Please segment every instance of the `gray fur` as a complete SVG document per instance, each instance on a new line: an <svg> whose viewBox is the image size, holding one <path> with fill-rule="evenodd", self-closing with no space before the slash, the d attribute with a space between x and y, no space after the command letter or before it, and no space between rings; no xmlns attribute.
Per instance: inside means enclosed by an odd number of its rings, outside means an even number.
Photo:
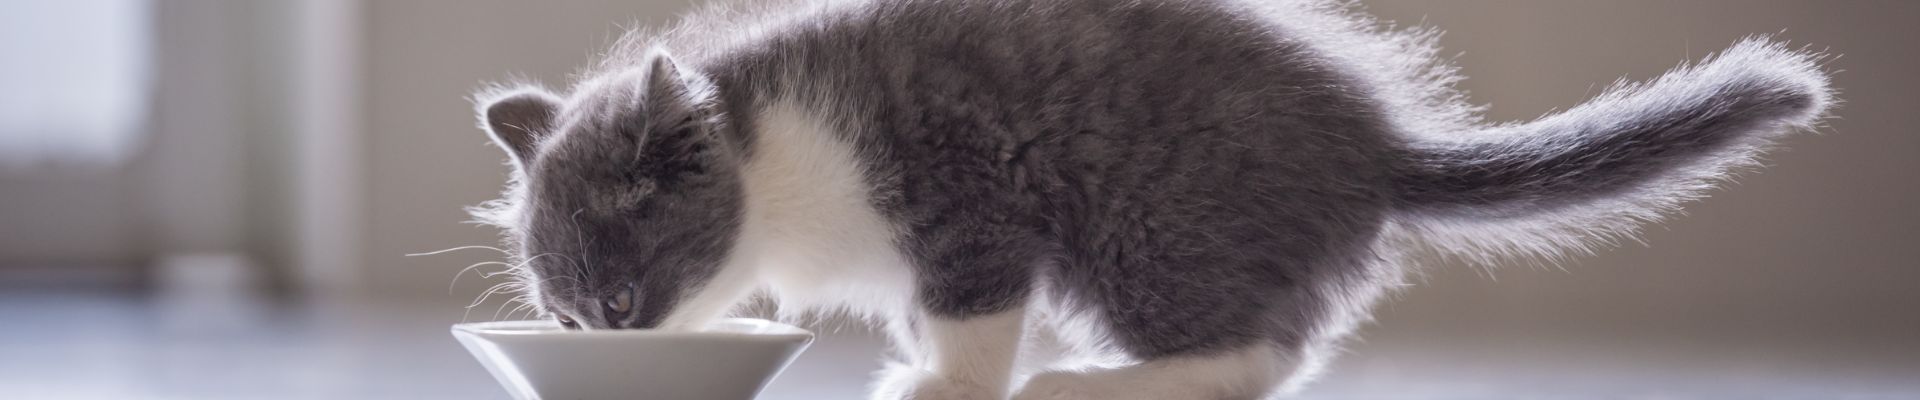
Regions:
<svg viewBox="0 0 1920 400"><path fill-rule="evenodd" d="M760 5L698 12L673 31L631 34L563 101L553 121L523 121L510 126L554 126L528 158L495 115L538 115L511 111L522 88L481 96L488 129L521 161L506 198L475 211L482 219L503 227L530 261L524 274L546 311L573 315L596 327L647 327L672 306L676 294L702 285L738 233L741 198L737 172L757 131L749 117L773 99L795 99L826 113L860 153L876 207L906 232L898 245L916 269L920 304L932 317L959 318L994 313L1037 294L1103 321L1112 344L1139 359L1208 354L1265 341L1312 356L1324 353L1360 319L1383 288L1397 284L1408 246L1423 244L1470 256L1554 255L1630 231L1692 197L1783 134L1816 123L1831 101L1815 57L1757 38L1647 84L1619 86L1585 105L1526 124L1487 125L1451 86L1458 76L1434 58L1430 31L1388 31L1343 6L1319 1L912 0ZM641 286L636 315L612 315L596 305L632 281Z"/></svg>

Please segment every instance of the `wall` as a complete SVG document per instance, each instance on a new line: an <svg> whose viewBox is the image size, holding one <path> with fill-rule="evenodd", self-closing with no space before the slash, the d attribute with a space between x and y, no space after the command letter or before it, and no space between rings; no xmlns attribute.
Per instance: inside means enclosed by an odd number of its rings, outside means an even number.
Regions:
<svg viewBox="0 0 1920 400"><path fill-rule="evenodd" d="M0 274L27 273L28 269L71 268L78 266L111 266L116 275L139 259L135 246L137 239L132 230L138 225L126 199L130 195L125 174L117 168L89 168L62 171L56 168L28 168L0 170L0 218Z"/></svg>
<svg viewBox="0 0 1920 400"><path fill-rule="evenodd" d="M407 257L403 255L458 246L498 244L496 230L467 224L463 207L497 197L508 170L504 156L476 126L472 106L465 97L484 83L504 80L516 74L557 86L620 32L619 24L661 21L687 4L679 1L600 0L555 2L439 0L367 2L367 168L369 172L368 224L365 238L366 280L374 290L385 294L445 296L446 286L460 268L474 262L499 258L480 249L429 257ZM459 298L471 297L482 285L470 275L460 287Z"/></svg>

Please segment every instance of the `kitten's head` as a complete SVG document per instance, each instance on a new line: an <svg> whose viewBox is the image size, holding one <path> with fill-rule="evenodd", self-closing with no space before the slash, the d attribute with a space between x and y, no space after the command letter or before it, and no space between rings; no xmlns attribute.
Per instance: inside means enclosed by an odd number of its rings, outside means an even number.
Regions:
<svg viewBox="0 0 1920 400"><path fill-rule="evenodd" d="M565 101L539 88L521 87L498 91L479 100L481 125L510 156L517 176L506 198L475 214L503 228L523 264L518 272L533 304L568 327L598 329L651 328L667 324L696 324L718 315L680 315L722 271L734 246L742 213L742 193L734 153L720 135L723 124L710 83L661 54L634 70L583 83Z"/></svg>

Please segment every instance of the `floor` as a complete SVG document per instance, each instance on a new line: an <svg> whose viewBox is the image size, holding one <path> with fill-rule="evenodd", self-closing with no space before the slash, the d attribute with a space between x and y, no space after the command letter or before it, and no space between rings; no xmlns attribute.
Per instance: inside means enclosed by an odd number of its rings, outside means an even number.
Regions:
<svg viewBox="0 0 1920 400"><path fill-rule="evenodd" d="M460 304L411 300L349 300L291 303L220 294L166 295L76 291L44 292L12 291L0 294L0 320L8 321L0 334L0 391L12 399L502 399L506 396L447 334L447 325L462 319ZM1325 378L1300 395L1310 399L1687 399L1702 398L1885 399L1920 398L1920 350L1817 340L1792 346L1736 340L1663 340L1608 331L1548 328L1462 328L1384 318L1380 326L1369 328ZM767 400L860 398L867 373L874 368L878 343L862 331L829 332L761 397ZM465 316L470 320L490 319L492 309Z"/></svg>

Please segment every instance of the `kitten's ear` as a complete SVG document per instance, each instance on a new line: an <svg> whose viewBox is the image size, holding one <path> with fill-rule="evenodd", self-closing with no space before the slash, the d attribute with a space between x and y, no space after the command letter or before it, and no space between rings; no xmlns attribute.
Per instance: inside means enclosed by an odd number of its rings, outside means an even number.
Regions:
<svg viewBox="0 0 1920 400"><path fill-rule="evenodd" d="M707 108L715 105L716 87L696 69L679 64L671 55L663 51L657 51L652 54L646 64L646 97L656 105L670 105L681 108L690 107L696 109Z"/></svg>
<svg viewBox="0 0 1920 400"><path fill-rule="evenodd" d="M479 108L483 127L495 142L509 154L516 166L526 167L530 162L540 141L551 135L554 124L554 119L560 105L558 98L541 89L520 89L493 96L481 102Z"/></svg>
<svg viewBox="0 0 1920 400"><path fill-rule="evenodd" d="M656 52L651 57L648 67L647 83L648 99L681 99L689 95L691 91L690 82L692 77L685 76L682 70L669 54L663 52Z"/></svg>
<svg viewBox="0 0 1920 400"><path fill-rule="evenodd" d="M648 134L647 143L652 152L683 152L703 144L710 139L714 128L710 123L717 110L716 91L706 78L697 71L677 63L673 57L664 52L655 52L646 63L646 98L650 112L647 116L654 127ZM693 154L676 154L683 157Z"/></svg>

